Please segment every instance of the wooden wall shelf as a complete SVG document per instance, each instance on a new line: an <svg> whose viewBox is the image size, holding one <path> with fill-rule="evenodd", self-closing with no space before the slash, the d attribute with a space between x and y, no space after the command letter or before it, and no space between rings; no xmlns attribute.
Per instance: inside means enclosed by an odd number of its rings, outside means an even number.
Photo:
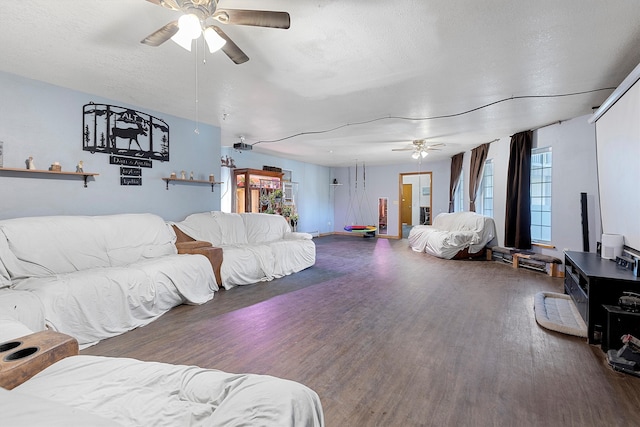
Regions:
<svg viewBox="0 0 640 427"><path fill-rule="evenodd" d="M47 175L70 176L79 176L83 177L84 181L84 187L87 188L87 183L88 177L96 176L100 175L98 173L82 172L75 172L55 171L43 170L31 169L9 168L0 168L0 172L20 173L31 174L43 174Z"/></svg>
<svg viewBox="0 0 640 427"><path fill-rule="evenodd" d="M169 183L173 181L176 182L185 183L204 184L211 185L211 191L214 192L214 189L215 185L219 185L224 183L222 182L213 182L206 180L199 180L187 179L166 177L161 179L166 182L166 190L169 190Z"/></svg>

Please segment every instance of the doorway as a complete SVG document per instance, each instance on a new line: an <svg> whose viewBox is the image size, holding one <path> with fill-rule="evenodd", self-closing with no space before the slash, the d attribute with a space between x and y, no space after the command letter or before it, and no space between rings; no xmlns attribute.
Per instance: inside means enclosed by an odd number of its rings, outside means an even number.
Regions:
<svg viewBox="0 0 640 427"><path fill-rule="evenodd" d="M431 225L432 219L432 172L399 173L399 193L400 207L398 229L398 235L406 239L412 227L416 225Z"/></svg>
<svg viewBox="0 0 640 427"><path fill-rule="evenodd" d="M388 198L384 197L380 197L378 200L378 234L382 235L383 233L384 235L388 234L387 224L388 218Z"/></svg>
<svg viewBox="0 0 640 427"><path fill-rule="evenodd" d="M413 185L410 183L406 184L404 183L402 184L401 199L401 223L404 225L412 225L412 211L413 199L412 195Z"/></svg>

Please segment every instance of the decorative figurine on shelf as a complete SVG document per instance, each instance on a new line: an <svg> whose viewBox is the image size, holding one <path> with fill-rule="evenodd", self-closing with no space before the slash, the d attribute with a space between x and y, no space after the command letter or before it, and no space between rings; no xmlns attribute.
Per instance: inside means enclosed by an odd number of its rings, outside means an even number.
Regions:
<svg viewBox="0 0 640 427"><path fill-rule="evenodd" d="M193 180L194 180L194 173L192 170L190 173L190 178L188 179Z"/></svg>
<svg viewBox="0 0 640 427"><path fill-rule="evenodd" d="M175 172L171 172L170 177L172 179L176 179L177 176Z"/></svg>
<svg viewBox="0 0 640 427"><path fill-rule="evenodd" d="M61 166L59 162L54 162L50 167L49 169L50 171L59 172L61 171Z"/></svg>
<svg viewBox="0 0 640 427"><path fill-rule="evenodd" d="M228 156L224 156L226 157L221 157L221 166L223 167L236 168L235 164L234 163L234 159Z"/></svg>
<svg viewBox="0 0 640 427"><path fill-rule="evenodd" d="M214 174L210 174L209 177L209 182L213 183L215 182L215 178Z"/></svg>
<svg viewBox="0 0 640 427"><path fill-rule="evenodd" d="M31 155L28 159L27 164L27 169L30 170L35 170L36 168L34 164L33 158Z"/></svg>
<svg viewBox="0 0 640 427"><path fill-rule="evenodd" d="M76 168L76 172L78 173L82 173L84 172L83 167L83 162L84 161L80 160L77 165Z"/></svg>
<svg viewBox="0 0 640 427"><path fill-rule="evenodd" d="M186 179L186 171L182 170L181 173L181 179Z"/></svg>

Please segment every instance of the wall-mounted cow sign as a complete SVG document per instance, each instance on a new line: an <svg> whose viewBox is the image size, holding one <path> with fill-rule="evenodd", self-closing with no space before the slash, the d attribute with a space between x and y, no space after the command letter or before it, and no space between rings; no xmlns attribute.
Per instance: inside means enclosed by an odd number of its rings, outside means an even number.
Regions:
<svg viewBox="0 0 640 427"><path fill-rule="evenodd" d="M164 161L169 161L169 127L165 121L154 116L127 108L104 104L89 103L83 106L83 150L93 153L104 153L115 155Z"/></svg>

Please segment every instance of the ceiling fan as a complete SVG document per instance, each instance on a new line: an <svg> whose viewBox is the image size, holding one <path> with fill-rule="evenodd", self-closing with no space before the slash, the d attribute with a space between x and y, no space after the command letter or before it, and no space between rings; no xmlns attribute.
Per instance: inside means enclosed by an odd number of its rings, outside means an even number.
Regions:
<svg viewBox="0 0 640 427"><path fill-rule="evenodd" d="M392 149L392 151L413 151L412 156L413 159L423 158L427 156L429 151L436 151L445 146L445 143L437 143L428 145L424 139L417 139L419 140L414 140L410 146L404 148Z"/></svg>
<svg viewBox="0 0 640 427"><path fill-rule="evenodd" d="M225 24L287 29L290 27L290 15L286 12L218 8L218 0L146 0L152 3L173 10L180 11L184 14L178 20L170 22L143 39L141 43L151 46L158 46L171 39L187 50L191 50L192 41L203 35L210 52L214 52L220 49L236 64L241 64L249 60L248 56L215 24L220 23Z"/></svg>

